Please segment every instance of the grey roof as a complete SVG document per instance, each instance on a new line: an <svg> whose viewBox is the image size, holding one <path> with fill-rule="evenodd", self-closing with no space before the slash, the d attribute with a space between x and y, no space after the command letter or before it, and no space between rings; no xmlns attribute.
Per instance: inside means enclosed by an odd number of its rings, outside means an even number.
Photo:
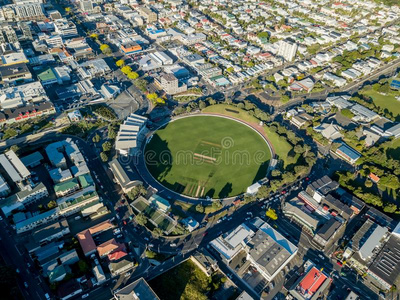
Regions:
<svg viewBox="0 0 400 300"><path fill-rule="evenodd" d="M287 260L292 254L281 245L276 242L272 237L262 230L258 230L248 244L251 250L249 251L250 256L272 276Z"/></svg>
<svg viewBox="0 0 400 300"><path fill-rule="evenodd" d="M353 212L347 205L333 197L333 196L329 194L329 195L322 199L322 203L328 205L330 209L333 209L337 211L341 216L347 220L348 220L353 213Z"/></svg>
<svg viewBox="0 0 400 300"><path fill-rule="evenodd" d="M159 298L154 292L148 284L142 277L134 282L128 285L121 289L116 293L115 294L115 298L121 300L130 300L134 299L143 300L159 300Z"/></svg>
<svg viewBox="0 0 400 300"><path fill-rule="evenodd" d="M396 137L400 135L400 123L396 125L395 125L392 127L386 130L387 133L392 135Z"/></svg>
<svg viewBox="0 0 400 300"><path fill-rule="evenodd" d="M50 223L43 226L34 231L31 235L33 239L34 240L38 242L42 241L42 240L58 233L59 232L64 230L69 227L69 225L66 219L63 219L63 220Z"/></svg>
<svg viewBox="0 0 400 300"><path fill-rule="evenodd" d="M42 154L38 151L37 151L33 153L28 155L21 158L22 163L27 166L33 165L38 162L39 162L44 159L43 158Z"/></svg>
<svg viewBox="0 0 400 300"><path fill-rule="evenodd" d="M287 202L286 200L284 208L285 212L289 211L296 215L298 218L302 220L315 230L317 227L319 223L319 219L310 213L307 213L305 210L303 201L302 201L296 197Z"/></svg>
<svg viewBox="0 0 400 300"><path fill-rule="evenodd" d="M391 285L392 285L396 282L400 274L400 239L395 236L391 236L388 241L379 253L372 264L370 265L369 270Z"/></svg>
<svg viewBox="0 0 400 300"><path fill-rule="evenodd" d="M109 164L110 168L120 185L124 188L128 188L133 187L137 185L137 181L135 178L135 173L132 168L132 167L126 164L122 165L121 164L118 159L113 159Z"/></svg>
<svg viewBox="0 0 400 300"><path fill-rule="evenodd" d="M341 225L341 223L335 219L333 218L332 218L329 220L318 230L317 235L318 235L323 239L326 241L328 241L340 227Z"/></svg>
<svg viewBox="0 0 400 300"><path fill-rule="evenodd" d="M30 72L26 64L24 63L18 63L20 64L15 64L7 66L0 66L0 74L2 78L11 77L9 76L14 76L17 74L30 74Z"/></svg>

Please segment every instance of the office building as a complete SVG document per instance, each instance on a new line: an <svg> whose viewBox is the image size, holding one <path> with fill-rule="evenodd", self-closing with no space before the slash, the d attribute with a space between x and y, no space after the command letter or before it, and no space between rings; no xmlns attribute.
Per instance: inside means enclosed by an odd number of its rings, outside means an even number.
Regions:
<svg viewBox="0 0 400 300"><path fill-rule="evenodd" d="M287 62L293 61L296 55L297 50L298 46L297 43L289 39L284 40L280 41L278 52L277 54L285 59L285 61L289 61Z"/></svg>

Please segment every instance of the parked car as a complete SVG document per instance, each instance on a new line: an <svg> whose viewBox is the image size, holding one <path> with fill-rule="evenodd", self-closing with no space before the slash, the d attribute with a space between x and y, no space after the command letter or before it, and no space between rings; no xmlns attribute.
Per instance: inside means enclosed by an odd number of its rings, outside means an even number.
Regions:
<svg viewBox="0 0 400 300"><path fill-rule="evenodd" d="M177 247L176 243L172 243L171 242L170 247Z"/></svg>
<svg viewBox="0 0 400 300"><path fill-rule="evenodd" d="M90 295L87 293L82 295L82 299L86 298Z"/></svg>
<svg viewBox="0 0 400 300"><path fill-rule="evenodd" d="M24 282L25 289L26 288L28 288L28 286L27 282Z"/></svg>

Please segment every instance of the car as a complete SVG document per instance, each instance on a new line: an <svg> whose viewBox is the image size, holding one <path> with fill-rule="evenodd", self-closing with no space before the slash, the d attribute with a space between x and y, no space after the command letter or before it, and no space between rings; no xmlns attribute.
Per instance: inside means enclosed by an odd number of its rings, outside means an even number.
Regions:
<svg viewBox="0 0 400 300"><path fill-rule="evenodd" d="M206 236L208 233L209 232L205 232L204 231L203 236Z"/></svg>
<svg viewBox="0 0 400 300"><path fill-rule="evenodd" d="M176 243L172 243L171 242L170 247L177 247L177 244Z"/></svg>
<svg viewBox="0 0 400 300"><path fill-rule="evenodd" d="M221 223L222 221L223 220L219 219L217 220L217 224Z"/></svg>
<svg viewBox="0 0 400 300"><path fill-rule="evenodd" d="M122 238L123 236L124 235L120 234L115 237L117 238Z"/></svg>
<svg viewBox="0 0 400 300"><path fill-rule="evenodd" d="M149 241L149 238L148 237L144 237L145 242L146 241Z"/></svg>
<svg viewBox="0 0 400 300"><path fill-rule="evenodd" d="M250 220L251 218L250 217L246 217L245 220L246 221Z"/></svg>
<svg viewBox="0 0 400 300"><path fill-rule="evenodd" d="M153 248L154 246L154 244L150 244L152 243L148 244L148 248L149 247Z"/></svg>
<svg viewBox="0 0 400 300"><path fill-rule="evenodd" d="M248 212L245 214L249 215L252 215L252 212Z"/></svg>
<svg viewBox="0 0 400 300"><path fill-rule="evenodd" d="M118 228L117 228L113 230L113 234L116 235L120 234L121 232L122 231Z"/></svg>
<svg viewBox="0 0 400 300"><path fill-rule="evenodd" d="M87 293L85 294L83 294L81 298L83 299L88 297L90 295Z"/></svg>
<svg viewBox="0 0 400 300"><path fill-rule="evenodd" d="M284 190L280 193L282 194L286 194L286 190Z"/></svg>
<svg viewBox="0 0 400 300"><path fill-rule="evenodd" d="M325 258L323 255L319 254L318 253L318 257L322 259L323 261Z"/></svg>
<svg viewBox="0 0 400 300"><path fill-rule="evenodd" d="M337 266L338 264L341 268L343 266L342 262L338 261L337 262Z"/></svg>
<svg viewBox="0 0 400 300"><path fill-rule="evenodd" d="M95 264L98 265L99 265L99 262L97 258L95 259L94 260Z"/></svg>
<svg viewBox="0 0 400 300"><path fill-rule="evenodd" d="M50 300L50 297L48 293L46 293L45 296L46 300Z"/></svg>
<svg viewBox="0 0 400 300"><path fill-rule="evenodd" d="M19 273L20 273L20 271L17 267L16 272Z"/></svg>
<svg viewBox="0 0 400 300"><path fill-rule="evenodd" d="M27 282L24 282L25 289L26 288L28 288L28 286Z"/></svg>
<svg viewBox="0 0 400 300"><path fill-rule="evenodd" d="M132 274L130 272L126 272L128 273L124 273L126 274L123 276L128 277Z"/></svg>

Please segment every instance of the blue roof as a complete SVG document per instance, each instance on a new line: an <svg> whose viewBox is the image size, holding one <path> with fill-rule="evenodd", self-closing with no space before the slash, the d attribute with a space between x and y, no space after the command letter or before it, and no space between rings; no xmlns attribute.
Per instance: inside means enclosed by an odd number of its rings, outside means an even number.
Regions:
<svg viewBox="0 0 400 300"><path fill-rule="evenodd" d="M354 160L356 160L362 156L356 151L350 147L344 144L343 144L336 150L340 151L351 159Z"/></svg>
<svg viewBox="0 0 400 300"><path fill-rule="evenodd" d="M390 85L391 89L392 88L400 89L400 80L393 80Z"/></svg>

